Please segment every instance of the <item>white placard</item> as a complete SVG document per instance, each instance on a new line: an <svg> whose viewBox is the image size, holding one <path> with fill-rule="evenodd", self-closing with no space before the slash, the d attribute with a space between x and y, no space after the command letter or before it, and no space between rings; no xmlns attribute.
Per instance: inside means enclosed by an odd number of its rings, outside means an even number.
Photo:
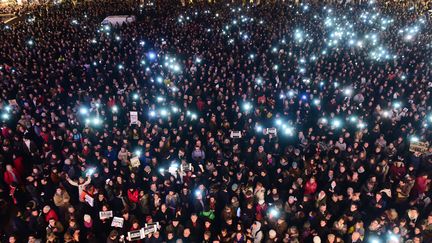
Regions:
<svg viewBox="0 0 432 243"><path fill-rule="evenodd" d="M100 211L99 214L99 216L101 220L106 219L113 217L113 211Z"/></svg>
<svg viewBox="0 0 432 243"><path fill-rule="evenodd" d="M140 228L142 229L131 231L130 230L127 234L127 240L130 241L134 241L142 239L145 237L144 230L144 228Z"/></svg>
<svg viewBox="0 0 432 243"><path fill-rule="evenodd" d="M92 208L94 205L94 198L87 194L85 194L85 200Z"/></svg>
<svg viewBox="0 0 432 243"><path fill-rule="evenodd" d="M241 131L231 131L230 136L232 138L241 138L242 136L242 135Z"/></svg>
<svg viewBox="0 0 432 243"><path fill-rule="evenodd" d="M112 222L111 226L114 227L122 228L124 223L124 219L119 217L114 217Z"/></svg>
<svg viewBox="0 0 432 243"><path fill-rule="evenodd" d="M133 124L137 124L138 122L138 112L136 111L130 111L130 123Z"/></svg>

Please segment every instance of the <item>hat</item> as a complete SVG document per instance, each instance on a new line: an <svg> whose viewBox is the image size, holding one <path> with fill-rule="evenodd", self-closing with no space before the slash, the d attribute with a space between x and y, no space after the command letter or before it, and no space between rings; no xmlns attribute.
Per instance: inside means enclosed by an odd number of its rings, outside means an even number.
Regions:
<svg viewBox="0 0 432 243"><path fill-rule="evenodd" d="M292 165L293 168L297 168L297 162L293 162Z"/></svg>
<svg viewBox="0 0 432 243"><path fill-rule="evenodd" d="M361 167L357 170L358 174L359 172L360 174L365 172L365 169L362 167Z"/></svg>
<svg viewBox="0 0 432 243"><path fill-rule="evenodd" d="M313 241L313 243L321 243L321 238L318 236L314 236Z"/></svg>

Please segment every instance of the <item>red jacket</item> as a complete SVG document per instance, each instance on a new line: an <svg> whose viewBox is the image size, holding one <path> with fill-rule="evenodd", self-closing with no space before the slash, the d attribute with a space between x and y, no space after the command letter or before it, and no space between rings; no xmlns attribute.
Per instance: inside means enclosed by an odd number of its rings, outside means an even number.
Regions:
<svg viewBox="0 0 432 243"><path fill-rule="evenodd" d="M4 180L6 184L10 185L14 182L14 179L13 174L14 174L17 181L15 181L15 182L19 184L21 181L21 179L19 173L17 172L15 168L13 168L12 171L12 173L8 171L5 171L4 174Z"/></svg>
<svg viewBox="0 0 432 243"><path fill-rule="evenodd" d="M314 194L316 192L317 188L317 184L316 182L312 183L309 181L307 181L305 187L305 189L304 194L309 195Z"/></svg>
<svg viewBox="0 0 432 243"><path fill-rule="evenodd" d="M134 189L133 191L128 190L127 192L129 201L133 203L138 203L139 198L138 197L138 190Z"/></svg>
<svg viewBox="0 0 432 243"><path fill-rule="evenodd" d="M58 221L59 220L57 215L55 211L52 209L50 209L48 213L45 216L45 221L48 222L50 222L48 221L52 218L56 221Z"/></svg>

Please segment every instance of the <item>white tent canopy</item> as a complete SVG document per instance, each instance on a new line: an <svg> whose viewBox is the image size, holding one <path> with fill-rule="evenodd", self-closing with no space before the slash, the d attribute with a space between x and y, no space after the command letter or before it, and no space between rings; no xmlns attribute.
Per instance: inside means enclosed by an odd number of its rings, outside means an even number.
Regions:
<svg viewBox="0 0 432 243"><path fill-rule="evenodd" d="M132 15L114 15L112 16L107 16L102 22L103 25L111 24L112 25L119 25L131 23L136 21L136 17Z"/></svg>

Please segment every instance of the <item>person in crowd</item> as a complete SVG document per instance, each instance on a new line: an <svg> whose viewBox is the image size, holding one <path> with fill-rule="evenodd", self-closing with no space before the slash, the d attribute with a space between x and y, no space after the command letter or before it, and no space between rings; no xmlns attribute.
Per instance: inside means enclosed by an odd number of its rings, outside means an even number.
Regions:
<svg viewBox="0 0 432 243"><path fill-rule="evenodd" d="M383 1L356 1L301 3L297 1L221 1L199 2L94 0L74 3L69 1L33 4L21 7L0 8L0 12L13 11L19 18L12 24L0 24L0 242L129 242L128 233L146 232L137 242L368 242L387 240L421 242L432 242L431 174L432 170L432 82L432 32L430 16L424 14L431 2L406 5L405 1L389 4ZM135 21L122 24L100 24L109 15L135 15Z"/></svg>

